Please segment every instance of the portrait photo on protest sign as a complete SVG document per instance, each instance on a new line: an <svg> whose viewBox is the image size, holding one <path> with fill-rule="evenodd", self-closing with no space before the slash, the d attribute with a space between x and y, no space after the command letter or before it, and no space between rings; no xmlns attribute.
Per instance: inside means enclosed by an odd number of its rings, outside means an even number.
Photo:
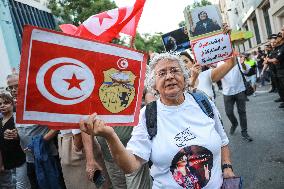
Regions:
<svg viewBox="0 0 284 189"><path fill-rule="evenodd" d="M202 37L211 35L221 30L222 26L222 20L221 16L220 11L216 6L212 5L208 5L208 6L199 7L189 10L191 9L186 8L184 11L185 20L189 36L190 41L191 40Z"/></svg>
<svg viewBox="0 0 284 189"><path fill-rule="evenodd" d="M189 48L190 46L190 44L186 28L184 27L182 27L178 29L168 33L162 35L162 38L164 46L166 51L176 51L178 52L183 51Z"/></svg>
<svg viewBox="0 0 284 189"><path fill-rule="evenodd" d="M191 43L191 46L194 56L196 62L202 65L205 65L217 63L224 60L228 59L232 56L233 50L231 43L230 35L228 34L219 33L212 36L202 38Z"/></svg>
<svg viewBox="0 0 284 189"><path fill-rule="evenodd" d="M101 119L111 126L122 125L127 125L132 126L137 125L140 109L144 84L146 61L146 54L128 48L106 43L91 41L81 38L68 35L62 33L30 26L25 26L24 32L20 70L19 92L18 96L19 100L17 104L17 122L21 123L40 124L52 126L63 126L76 128L80 119L84 116L97 112L99 119Z"/></svg>

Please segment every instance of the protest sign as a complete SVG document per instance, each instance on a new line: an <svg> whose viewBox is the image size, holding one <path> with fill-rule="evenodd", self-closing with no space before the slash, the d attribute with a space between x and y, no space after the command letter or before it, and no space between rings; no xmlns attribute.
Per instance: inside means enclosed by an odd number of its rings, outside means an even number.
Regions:
<svg viewBox="0 0 284 189"><path fill-rule="evenodd" d="M109 126L126 125L132 126L137 125L142 97L145 73L146 59L146 55L142 53L128 48L106 43L91 41L61 33L30 26L25 26L24 31L22 54L20 68L20 73L19 90L17 108L17 123L41 124L51 126L78 127L79 120L85 115L97 112L98 118L104 120Z"/></svg>
<svg viewBox="0 0 284 189"><path fill-rule="evenodd" d="M213 64L227 59L231 57L233 51L229 34L222 34L222 21L220 12L218 8L214 5L207 5L209 6L198 7L193 9L189 9L189 7L185 8L184 12L186 24L190 41L191 39L191 46L196 62L202 65Z"/></svg>
<svg viewBox="0 0 284 189"><path fill-rule="evenodd" d="M199 64L204 65L216 63L220 61L225 60L231 57L233 52L232 46L231 44L230 35L228 34L219 33L212 36L206 37L193 42L192 43L191 45L192 49L195 59Z"/></svg>
<svg viewBox="0 0 284 189"><path fill-rule="evenodd" d="M189 48L190 47L190 43L188 37L187 31L185 27L182 27L178 29L168 33L162 35L163 43L166 50L167 51L176 51L178 52L183 51Z"/></svg>

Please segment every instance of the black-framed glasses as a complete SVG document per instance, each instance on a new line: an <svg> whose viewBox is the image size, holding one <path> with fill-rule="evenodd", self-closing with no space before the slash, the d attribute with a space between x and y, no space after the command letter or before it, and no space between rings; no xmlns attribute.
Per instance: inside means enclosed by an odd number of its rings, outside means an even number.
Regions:
<svg viewBox="0 0 284 189"><path fill-rule="evenodd" d="M176 67L173 67L168 70L161 70L156 73L156 75L160 78L165 78L167 76L168 72L173 76L180 75L181 73L181 69Z"/></svg>
<svg viewBox="0 0 284 189"><path fill-rule="evenodd" d="M17 90L18 88L18 84L14 85L12 85L7 87L6 90L8 91L12 91L13 89Z"/></svg>

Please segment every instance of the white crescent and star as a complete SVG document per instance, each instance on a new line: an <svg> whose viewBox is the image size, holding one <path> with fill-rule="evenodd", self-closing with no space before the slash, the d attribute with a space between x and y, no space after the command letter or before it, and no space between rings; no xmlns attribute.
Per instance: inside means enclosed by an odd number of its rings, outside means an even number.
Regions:
<svg viewBox="0 0 284 189"><path fill-rule="evenodd" d="M128 63L127 59L124 58L120 58L117 62L117 64L118 68L124 70L122 69L127 69L128 67Z"/></svg>
<svg viewBox="0 0 284 189"><path fill-rule="evenodd" d="M93 74L89 67L84 64L78 60L72 58L62 57L61 58L57 58L47 61L39 70L36 77L36 84L38 89L42 95L50 101L58 104L65 105L71 105L79 103L83 101L89 97L92 93L95 86L95 79Z"/></svg>

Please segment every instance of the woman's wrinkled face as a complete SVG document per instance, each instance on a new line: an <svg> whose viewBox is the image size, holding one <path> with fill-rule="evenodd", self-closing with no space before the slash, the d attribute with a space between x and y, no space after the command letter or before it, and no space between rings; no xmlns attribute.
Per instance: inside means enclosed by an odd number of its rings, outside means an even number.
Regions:
<svg viewBox="0 0 284 189"><path fill-rule="evenodd" d="M154 70L155 72L156 81L155 86L156 89L159 93L162 100L164 99L168 100L172 99L176 99L183 93L185 86L185 79L183 75L182 71L178 62L170 60L164 59L165 60L160 60L156 65Z"/></svg>
<svg viewBox="0 0 284 189"><path fill-rule="evenodd" d="M5 100L1 98L0 99L0 112L4 114L11 112L13 112L13 106L12 102Z"/></svg>
<svg viewBox="0 0 284 189"><path fill-rule="evenodd" d="M192 67L194 64L189 58L183 55L181 55L181 58L185 64L188 69L192 68Z"/></svg>

